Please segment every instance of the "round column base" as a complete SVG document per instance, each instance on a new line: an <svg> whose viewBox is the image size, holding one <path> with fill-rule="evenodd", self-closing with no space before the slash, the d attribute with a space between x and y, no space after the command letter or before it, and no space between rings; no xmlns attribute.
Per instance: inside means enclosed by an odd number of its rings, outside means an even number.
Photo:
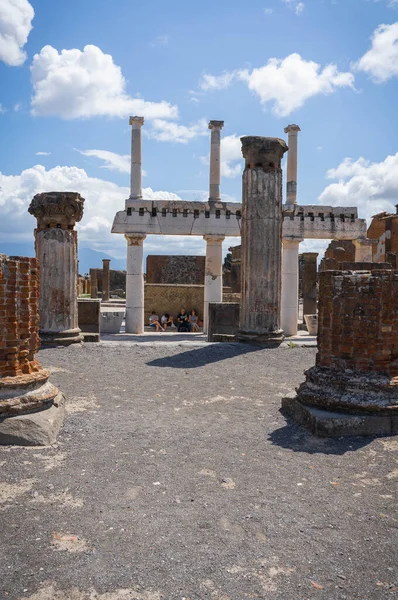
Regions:
<svg viewBox="0 0 398 600"><path fill-rule="evenodd" d="M345 412L353 414L375 413L382 414L398 414L398 378L391 379L388 375L376 372L368 372L334 369L325 367L315 366L305 372L306 380L297 390L297 398L302 404L327 410Z"/></svg>
<svg viewBox="0 0 398 600"><path fill-rule="evenodd" d="M277 347L283 342L285 337L283 330L277 330L269 332L264 332L260 333L240 330L237 334L236 338L238 342L246 343L260 346L265 347Z"/></svg>
<svg viewBox="0 0 398 600"><path fill-rule="evenodd" d="M48 380L50 373L47 369L42 369L37 372L9 377L4 377L0 379L0 420L4 418L39 411L50 407L58 393L58 389L52 384Z"/></svg>
<svg viewBox="0 0 398 600"><path fill-rule="evenodd" d="M56 332L40 330L40 337L42 346L66 346L75 343L80 343L84 341L84 336L79 328L69 330L65 330Z"/></svg>

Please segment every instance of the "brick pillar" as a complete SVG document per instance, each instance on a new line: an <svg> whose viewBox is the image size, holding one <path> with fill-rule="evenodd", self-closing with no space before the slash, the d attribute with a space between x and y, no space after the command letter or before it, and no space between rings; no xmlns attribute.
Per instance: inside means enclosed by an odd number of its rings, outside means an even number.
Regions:
<svg viewBox="0 0 398 600"><path fill-rule="evenodd" d="M317 310L317 292L316 288L317 280L317 261L318 253L314 253L306 252L301 255L302 267L302 284L303 306L303 315L316 314Z"/></svg>
<svg viewBox="0 0 398 600"><path fill-rule="evenodd" d="M110 298L110 259L103 259L103 263L102 284L102 301L104 302L108 302Z"/></svg>
<svg viewBox="0 0 398 600"><path fill-rule="evenodd" d="M84 199L78 193L70 192L52 192L38 194L33 198L28 211L36 217L35 241L36 255L40 262L40 270L41 274L39 303L40 323L40 334L42 343L53 345L66 345L84 340L78 325L77 288L78 283L77 270L77 233L74 229L74 224L82 219Z"/></svg>
<svg viewBox="0 0 398 600"><path fill-rule="evenodd" d="M35 355L40 346L38 301L39 295L39 261L34 258L0 256L0 443L14 443L12 440L3 442L3 424L10 417L44 409L52 405L59 391L48 380L50 374L48 370L42 368Z"/></svg>
<svg viewBox="0 0 398 600"><path fill-rule="evenodd" d="M323 435L327 435L328 428L340 436L345 422L347 434L398 433L398 271L373 269L368 271L323 271L320 275L318 338L318 352L315 366L306 371L306 380L298 389L297 399L300 413L303 406L320 408L334 413L348 413L358 415L355 419L345 421L335 417L328 418L326 430L324 424L324 413L307 413L306 423L315 423L323 428Z"/></svg>
<svg viewBox="0 0 398 600"><path fill-rule="evenodd" d="M91 298L95 299L98 298L98 286L97 269L90 269L90 288Z"/></svg>

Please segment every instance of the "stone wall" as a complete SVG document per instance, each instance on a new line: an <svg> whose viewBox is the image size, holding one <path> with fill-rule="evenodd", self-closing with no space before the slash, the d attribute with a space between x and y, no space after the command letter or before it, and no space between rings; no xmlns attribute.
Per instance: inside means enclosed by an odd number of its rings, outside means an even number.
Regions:
<svg viewBox="0 0 398 600"><path fill-rule="evenodd" d="M126 291L126 271L114 270L110 269L110 289L111 293L115 290L121 290ZM102 291L102 284L103 270L99 268L95 270L97 277L97 281L98 291ZM94 271L94 268L89 271Z"/></svg>
<svg viewBox="0 0 398 600"><path fill-rule="evenodd" d="M373 261L377 263L387 262L391 264L395 269L398 268L398 214L392 214L383 212L376 215L372 218L372 222L368 230L368 238L376 241L372 248Z"/></svg>
<svg viewBox="0 0 398 600"><path fill-rule="evenodd" d="M40 370L40 365L34 356L40 347L38 302L39 294L39 262L36 258L14 257L8 257L0 254L0 377L7 377L33 373Z"/></svg>
<svg viewBox="0 0 398 600"><path fill-rule="evenodd" d="M160 317L163 313L167 313L173 316L177 315L183 306L188 313L194 307L201 321L203 319L204 299L204 285L181 285L151 284L145 284L144 300L145 324L148 324L148 319L153 309Z"/></svg>
<svg viewBox="0 0 398 600"><path fill-rule="evenodd" d="M371 271L327 271L320 273L320 288L317 365L341 370L351 369L360 371L385 373L390 377L398 377L398 272L375 269Z"/></svg>
<svg viewBox="0 0 398 600"><path fill-rule="evenodd" d="M335 270L339 269L339 263L346 262L355 262L355 247L352 241L348 240L333 240L329 245L325 252L325 254L319 266L319 271L330 270Z"/></svg>
<svg viewBox="0 0 398 600"><path fill-rule="evenodd" d="M205 256L183 256L161 255L147 255L146 278L146 282L152 284L166 284L203 285L205 274Z"/></svg>

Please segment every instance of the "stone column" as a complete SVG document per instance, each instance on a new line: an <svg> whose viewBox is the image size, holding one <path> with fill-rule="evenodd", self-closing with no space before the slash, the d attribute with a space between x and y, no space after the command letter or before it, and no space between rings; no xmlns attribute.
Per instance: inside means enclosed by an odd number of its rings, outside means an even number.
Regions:
<svg viewBox="0 0 398 600"><path fill-rule="evenodd" d="M208 316L208 306L210 302L222 302L223 281L222 274L222 243L225 239L224 236L216 235L205 235L204 238L206 242L205 284L204 293L204 313L203 317L204 321L204 331L207 332Z"/></svg>
<svg viewBox="0 0 398 600"><path fill-rule="evenodd" d="M355 262L368 263L372 263L373 261L372 249L373 245L373 241L369 239L363 238L359 238L353 241L355 248Z"/></svg>
<svg viewBox="0 0 398 600"><path fill-rule="evenodd" d="M54 442L63 419L63 397L49 381L50 372L42 367L35 355L40 348L38 303L40 270L39 261L35 258L0 256L0 320L0 444L37 445L46 445Z"/></svg>
<svg viewBox="0 0 398 600"><path fill-rule="evenodd" d="M307 252L302 254L302 259L303 263L302 274L303 304L303 315L316 314L317 310L317 263L318 253Z"/></svg>
<svg viewBox="0 0 398 600"><path fill-rule="evenodd" d="M288 134L288 148L289 148L287 160L287 183L286 204L292 205L297 203L297 157L298 135L300 128L298 125L292 124L287 126L283 131Z"/></svg>
<svg viewBox="0 0 398 600"><path fill-rule="evenodd" d="M224 121L211 120L208 126L211 131L210 165L210 175L209 198L210 201L220 201L220 155L221 133L224 123Z"/></svg>
<svg viewBox="0 0 398 600"><path fill-rule="evenodd" d="M102 301L104 302L108 302L110 298L110 259L103 259L103 263L102 286Z"/></svg>
<svg viewBox="0 0 398 600"><path fill-rule="evenodd" d="M82 219L84 199L78 193L70 192L51 192L38 194L34 197L29 207L29 212L36 217L35 241L36 255L40 262L40 294L39 301L40 323L40 336L43 344L58 345L66 345L82 341L83 337L78 326L77 285L77 233L74 229L74 224Z"/></svg>
<svg viewBox="0 0 398 600"><path fill-rule="evenodd" d="M129 118L129 123L132 127L131 152L131 163L130 186L130 199L138 199L142 198L142 145L141 128L144 123L144 117L135 116Z"/></svg>
<svg viewBox="0 0 398 600"><path fill-rule="evenodd" d="M97 269L90 269L90 273L91 291L91 298L95 299L98 298L98 284L97 273Z"/></svg>
<svg viewBox="0 0 398 600"><path fill-rule="evenodd" d="M282 246L282 281L281 304L281 326L286 336L293 336L297 334L298 326L298 300L299 278L298 259L299 249L299 245L302 239L283 239Z"/></svg>
<svg viewBox="0 0 398 600"><path fill-rule="evenodd" d="M277 345L283 341L283 332L280 327L282 207L282 179L281 160L284 153L288 148L282 139L250 136L241 138L243 156L245 160L245 169L243 175L241 242L241 291L239 340L262 345Z"/></svg>
<svg viewBox="0 0 398 600"><path fill-rule="evenodd" d="M146 237L145 233L137 233L133 234L126 234L125 237L127 241L127 262L126 285L126 312L125 329L126 333L142 334L144 331L144 284L143 261L143 243Z"/></svg>

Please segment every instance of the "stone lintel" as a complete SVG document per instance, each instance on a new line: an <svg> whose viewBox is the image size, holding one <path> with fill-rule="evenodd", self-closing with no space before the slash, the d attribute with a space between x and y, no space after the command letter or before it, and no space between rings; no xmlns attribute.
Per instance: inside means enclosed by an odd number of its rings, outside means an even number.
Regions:
<svg viewBox="0 0 398 600"><path fill-rule="evenodd" d="M296 134L301 130L299 126L295 124L289 124L288 126L284 128L284 132L290 134Z"/></svg>
<svg viewBox="0 0 398 600"><path fill-rule="evenodd" d="M220 130L222 129L224 125L224 121L218 120L210 120L209 125L208 123L208 128L211 130L215 129Z"/></svg>
<svg viewBox="0 0 398 600"><path fill-rule="evenodd" d="M245 167L250 168L261 167L268 171L273 171L280 170L281 166L281 160L288 147L284 140L277 138L254 136L245 136L241 138L242 146L242 153L245 160Z"/></svg>
<svg viewBox="0 0 398 600"><path fill-rule="evenodd" d="M28 210L28 212L37 218L37 229L57 228L66 229L73 229L74 225L82 219L84 204L84 200L78 192L48 192L36 194L32 200Z"/></svg>
<svg viewBox="0 0 398 600"><path fill-rule="evenodd" d="M129 121L129 125L133 126L133 128L139 128L143 126L144 124L144 117L140 116L130 116Z"/></svg>

